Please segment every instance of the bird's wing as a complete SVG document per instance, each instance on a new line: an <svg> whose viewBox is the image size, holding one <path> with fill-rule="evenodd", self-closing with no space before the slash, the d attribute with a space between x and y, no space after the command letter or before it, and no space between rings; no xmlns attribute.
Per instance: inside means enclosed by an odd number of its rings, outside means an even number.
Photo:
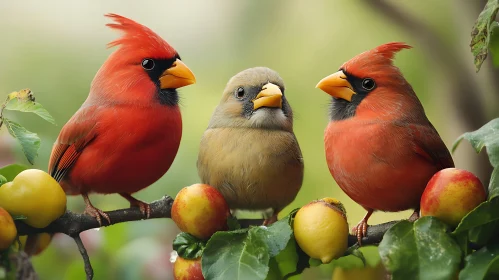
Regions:
<svg viewBox="0 0 499 280"><path fill-rule="evenodd" d="M450 153L440 136L432 124L428 121L428 125L414 124L407 124L406 127L412 137L412 141L414 145L414 151L419 155L432 163L441 169L452 167L454 167L454 163Z"/></svg>
<svg viewBox="0 0 499 280"><path fill-rule="evenodd" d="M96 123L96 115L98 110L98 106L89 106L85 107L82 107L68 122L62 129L53 147L49 162L49 173L56 181L60 182L64 177L71 167L76 161L86 145L94 139L96 135L95 127Z"/></svg>

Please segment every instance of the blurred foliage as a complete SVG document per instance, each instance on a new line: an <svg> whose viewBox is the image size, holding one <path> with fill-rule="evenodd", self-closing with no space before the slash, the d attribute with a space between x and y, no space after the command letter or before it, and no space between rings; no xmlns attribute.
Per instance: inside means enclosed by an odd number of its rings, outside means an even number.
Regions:
<svg viewBox="0 0 499 280"><path fill-rule="evenodd" d="M15 116L14 120L25 125L28 130L37 130L42 143L34 167L46 170L52 145L62 126L80 106L87 96L91 80L111 50L106 50L104 45L119 36L103 25L108 22L102 15L109 12L122 14L150 27L173 45L196 75L197 84L180 90L184 127L182 141L179 152L170 170L161 180L137 194L137 198L150 202L166 194L175 195L182 187L198 182L196 159L201 136L229 78L241 70L256 66L267 66L279 72L286 83L286 93L295 113L294 127L305 159L305 181L297 199L282 212L282 216L314 199L333 196L345 203L350 224L355 224L364 215L364 210L348 198L334 183L324 159L323 132L327 122L328 96L313 87L321 78L334 72L345 61L363 51L389 41L405 41L416 48L397 55L396 62L421 99L427 113L446 143L450 143L460 132L451 114L441 114L450 105L441 103L445 95L450 96L447 83L432 66L435 62L420 50L422 44L378 13L374 13L360 1L252 1L155 1L141 2L112 0L100 3L32 0L26 2L0 1L0 66L0 94L27 87L37 93L37 99L54 117L59 126L53 126L34 116L24 114ZM169 255L172 249L172 241L178 232L173 222L162 219L121 224L85 232L82 237L90 255L97 279L172 279ZM422 18L450 44L465 45L469 40L469 29L477 16L466 2L421 0L423 1L397 1L418 17ZM83 279L83 262L74 243L68 236L56 235L52 245L32 262L41 279ZM0 132L0 163L6 161L27 163L19 147L8 139L7 131L3 128ZM92 196L94 205L105 210L127 207L127 202L118 196ZM331 279L334 263L306 270L304 274L292 279ZM373 223L409 217L410 211L399 213L377 213L369 220ZM68 201L69 209L81 212L85 208L81 197L71 197ZM473 68L473 61L468 48L462 48L462 56L469 57L467 67ZM454 24L462 21L466 33ZM251 213L244 213L248 217L258 217ZM467 160L460 162L466 169Z"/></svg>

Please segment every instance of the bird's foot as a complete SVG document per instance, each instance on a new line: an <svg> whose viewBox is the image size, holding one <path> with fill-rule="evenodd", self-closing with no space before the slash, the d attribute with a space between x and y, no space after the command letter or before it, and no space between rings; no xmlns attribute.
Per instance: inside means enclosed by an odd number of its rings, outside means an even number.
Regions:
<svg viewBox="0 0 499 280"><path fill-rule="evenodd" d="M273 209L269 209L265 211L264 210L263 217L264 215L264 220L263 225L265 226L269 226L274 223L278 220L278 215L280 211L280 210Z"/></svg>
<svg viewBox="0 0 499 280"><path fill-rule="evenodd" d="M363 238L367 236L367 232L368 226L367 222L373 212L373 210L368 210L368 211L362 220L354 227L352 229L353 234L357 237L357 239L359 246L363 246L361 242Z"/></svg>
<svg viewBox="0 0 499 280"><path fill-rule="evenodd" d="M274 223L278 220L277 218L277 214L276 214L264 220L263 225L265 226L269 226Z"/></svg>
<svg viewBox="0 0 499 280"><path fill-rule="evenodd" d="M367 231L368 225L366 220L364 219L362 219L357 225L352 228L353 235L354 234L357 238L357 239L359 246L363 245L361 243L362 238L366 236L367 235Z"/></svg>
<svg viewBox="0 0 499 280"><path fill-rule="evenodd" d="M416 209L413 213L408 219L409 222L413 222L420 218L419 211L419 209Z"/></svg>
<svg viewBox="0 0 499 280"><path fill-rule="evenodd" d="M86 205L85 212L84 210L83 214L89 215L95 218L98 222L101 227L102 225L102 218L106 219L109 225L111 222L109 216L103 211L95 207L88 201L88 202Z"/></svg>
<svg viewBox="0 0 499 280"><path fill-rule="evenodd" d="M146 219L149 219L151 214L151 209L149 204L133 197L129 194L123 193L121 193L119 194L130 202L130 207L137 207L139 208L141 213L146 216Z"/></svg>

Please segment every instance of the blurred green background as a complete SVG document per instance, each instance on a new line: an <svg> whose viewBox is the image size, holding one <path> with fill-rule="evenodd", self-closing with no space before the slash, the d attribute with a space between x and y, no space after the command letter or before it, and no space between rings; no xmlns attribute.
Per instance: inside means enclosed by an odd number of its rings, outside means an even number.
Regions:
<svg viewBox="0 0 499 280"><path fill-rule="evenodd" d="M338 187L330 175L326 165L323 146L323 132L328 122L327 109L330 97L314 87L319 80L337 70L342 63L359 53L390 41L403 41L415 47L397 55L395 61L422 101L429 117L449 147L457 136L466 131L476 129L490 119L498 116L498 97L495 90L497 73L487 60L479 74L475 73L469 46L471 28L485 1L426 0L414 1L252 1L201 1L36 1L0 1L0 98L12 91L28 88L34 91L37 100L53 114L58 125L54 127L33 115L8 113L11 117L39 135L43 141L34 167L46 170L51 147L61 128L86 98L92 78L113 49L106 49L105 45L120 36L103 25L110 21L102 15L111 12L131 18L149 27L173 45L196 76L198 84L180 89L184 128L180 150L169 172L159 181L135 195L139 200L152 201L166 194L173 196L183 187L198 182L196 163L199 142L228 79L241 70L256 66L266 66L278 71L286 83L288 99L295 113L295 131L302 149L305 162L305 181L297 199L282 212L282 215L315 199L330 196L340 199L347 207L349 224L355 225L365 214L363 209L348 198ZM171 243L178 230L171 220L163 219L127 223L85 232L83 236L95 271L95 279L172 279L170 259ZM56 236L48 250L32 260L41 279L84 279L83 264L74 242L67 236ZM463 144L454 155L457 167L475 171L486 183L490 170L485 157L475 155L468 144ZM3 127L0 131L0 165L16 162L27 163L18 147ZM127 201L116 195L95 195L90 198L96 206L104 210L128 207ZM331 265L307 270L302 279L331 279ZM409 217L411 210L399 213L374 213L369 224ZM69 198L68 208L75 211L83 211L83 200L80 196Z"/></svg>

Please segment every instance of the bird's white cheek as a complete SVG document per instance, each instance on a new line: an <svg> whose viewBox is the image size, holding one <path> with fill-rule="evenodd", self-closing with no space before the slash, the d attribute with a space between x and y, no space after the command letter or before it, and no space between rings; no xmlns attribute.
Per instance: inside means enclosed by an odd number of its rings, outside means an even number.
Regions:
<svg viewBox="0 0 499 280"><path fill-rule="evenodd" d="M270 108L261 108L253 113L250 119L252 126L259 127L267 127L271 126L282 127L287 123L287 119L282 110Z"/></svg>

